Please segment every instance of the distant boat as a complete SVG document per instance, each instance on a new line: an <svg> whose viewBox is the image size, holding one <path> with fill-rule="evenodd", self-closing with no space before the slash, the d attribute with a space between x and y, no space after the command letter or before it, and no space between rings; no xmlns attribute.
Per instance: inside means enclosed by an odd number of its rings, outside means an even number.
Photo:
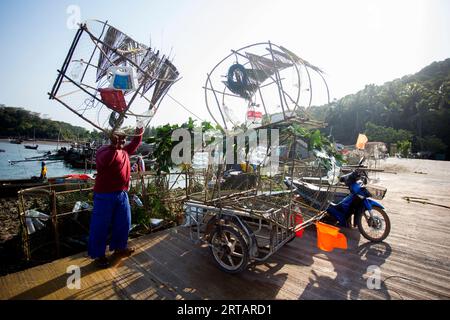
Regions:
<svg viewBox="0 0 450 320"><path fill-rule="evenodd" d="M38 149L38 145L36 143L35 130L34 128L33 140L35 143L35 145L25 145L25 148L28 149L32 149L36 150Z"/></svg>
<svg viewBox="0 0 450 320"><path fill-rule="evenodd" d="M9 142L13 144L22 144L23 140L19 138L20 139L9 139Z"/></svg>
<svg viewBox="0 0 450 320"><path fill-rule="evenodd" d="M0 149L0 152L5 152L5 150L4 149Z"/></svg>
<svg viewBox="0 0 450 320"><path fill-rule="evenodd" d="M13 197L17 197L17 192L20 190L35 187L58 184L73 183L81 182L88 183L92 183L93 180L90 180L88 175L83 174L72 174L58 177L51 177L46 180L41 180L37 177L33 177L30 179L18 179L4 180L0 180L0 198Z"/></svg>
<svg viewBox="0 0 450 320"><path fill-rule="evenodd" d="M9 197L16 197L19 190L34 187L40 186L48 184L48 181L40 181L37 177L34 179L20 179L4 180L0 180L0 198Z"/></svg>
<svg viewBox="0 0 450 320"><path fill-rule="evenodd" d="M96 163L95 161L79 159L74 159L69 162L72 167L72 168L79 169L96 169Z"/></svg>

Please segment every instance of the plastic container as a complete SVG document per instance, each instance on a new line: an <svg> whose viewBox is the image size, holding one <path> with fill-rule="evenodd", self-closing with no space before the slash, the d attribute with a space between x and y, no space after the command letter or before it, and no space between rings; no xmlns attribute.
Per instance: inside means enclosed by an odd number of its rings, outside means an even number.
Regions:
<svg viewBox="0 0 450 320"><path fill-rule="evenodd" d="M151 225L155 227L161 224L164 220L162 219L151 218L150 221Z"/></svg>
<svg viewBox="0 0 450 320"><path fill-rule="evenodd" d="M80 61L75 61L72 63L72 67L70 73L70 75L71 79L78 83L80 83L81 77L82 77L83 69L84 66L82 60Z"/></svg>
<svg viewBox="0 0 450 320"><path fill-rule="evenodd" d="M91 208L91 207L87 202L77 201L74 206L72 211L75 212L82 210L86 210Z"/></svg>
<svg viewBox="0 0 450 320"><path fill-rule="evenodd" d="M26 218L26 226L28 235L30 235L34 233L36 232L34 231L36 231L33 223L31 218Z"/></svg>
<svg viewBox="0 0 450 320"><path fill-rule="evenodd" d="M128 91L135 90L134 78L133 71L133 67L123 66L111 66L108 70L112 75L110 79L110 88L118 89Z"/></svg>
<svg viewBox="0 0 450 320"><path fill-rule="evenodd" d="M133 200L139 207L143 207L143 204L139 197L136 195L133 196Z"/></svg>
<svg viewBox="0 0 450 320"><path fill-rule="evenodd" d="M50 218L49 215L43 213L33 209L30 209L25 211L25 216L27 217L34 218L38 218L42 220L46 221Z"/></svg>
<svg viewBox="0 0 450 320"><path fill-rule="evenodd" d="M259 127L262 123L262 112L257 110L257 106L258 108L260 106L253 103L250 103L247 109L246 118L247 127L250 128Z"/></svg>
<svg viewBox="0 0 450 320"><path fill-rule="evenodd" d="M33 209L32 209L25 211L25 217L26 217L25 221L28 234L30 235L36 232L36 230L39 230L45 227L45 224L41 221L40 220L46 221L49 219L49 215L40 212Z"/></svg>
<svg viewBox="0 0 450 320"><path fill-rule="evenodd" d="M33 219L33 221L32 221L36 230L40 230L44 228L45 226L45 224L38 219Z"/></svg>
<svg viewBox="0 0 450 320"><path fill-rule="evenodd" d="M72 210L74 212L76 212L80 210L81 208L81 201L77 201L74 206Z"/></svg>

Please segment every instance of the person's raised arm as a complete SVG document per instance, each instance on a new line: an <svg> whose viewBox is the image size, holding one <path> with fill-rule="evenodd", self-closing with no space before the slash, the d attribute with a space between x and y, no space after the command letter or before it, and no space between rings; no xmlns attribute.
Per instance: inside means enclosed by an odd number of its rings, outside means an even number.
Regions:
<svg viewBox="0 0 450 320"><path fill-rule="evenodd" d="M130 155L134 154L140 145L142 141L142 138L144 129L142 128L136 128L136 135L129 144L125 145L123 149Z"/></svg>

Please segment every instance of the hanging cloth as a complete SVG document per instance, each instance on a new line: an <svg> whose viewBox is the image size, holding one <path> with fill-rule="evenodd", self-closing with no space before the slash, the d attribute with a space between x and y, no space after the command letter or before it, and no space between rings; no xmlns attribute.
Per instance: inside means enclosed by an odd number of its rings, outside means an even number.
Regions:
<svg viewBox="0 0 450 320"><path fill-rule="evenodd" d="M126 110L126 103L123 92L124 91L110 88L99 88L98 90L100 93L102 101L104 102L107 107L119 113L120 113Z"/></svg>
<svg viewBox="0 0 450 320"><path fill-rule="evenodd" d="M367 136L363 134L359 134L357 140L356 144L356 148L361 150L365 149L365 145L368 141L368 140Z"/></svg>

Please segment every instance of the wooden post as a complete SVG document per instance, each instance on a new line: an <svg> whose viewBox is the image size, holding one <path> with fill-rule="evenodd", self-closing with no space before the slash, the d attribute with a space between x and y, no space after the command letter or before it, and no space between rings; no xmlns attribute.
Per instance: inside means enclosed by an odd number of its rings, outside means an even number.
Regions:
<svg viewBox="0 0 450 320"><path fill-rule="evenodd" d="M142 194L144 207L144 210L147 214L148 212L148 200L145 183L144 173L139 172L139 174L138 174L140 178L139 180L140 180L142 190Z"/></svg>
<svg viewBox="0 0 450 320"><path fill-rule="evenodd" d="M29 242L28 231L26 225L26 218L24 217L25 211L25 207L23 199L23 195L19 192L19 205L18 203L19 209L19 219L21 224L22 236L22 245L23 251L26 261L30 261L31 259L31 254Z"/></svg>
<svg viewBox="0 0 450 320"><path fill-rule="evenodd" d="M191 184L190 181L191 178L190 173L188 178L188 171L189 170L186 166L185 171L185 184L186 198L190 197L189 196L190 191L189 190ZM189 178L189 182L188 180Z"/></svg>
<svg viewBox="0 0 450 320"><path fill-rule="evenodd" d="M51 194L51 203L52 207L51 212L52 224L53 224L55 243L57 259L58 258L60 257L60 244L59 240L58 223L57 217L56 198L56 192L54 189Z"/></svg>

